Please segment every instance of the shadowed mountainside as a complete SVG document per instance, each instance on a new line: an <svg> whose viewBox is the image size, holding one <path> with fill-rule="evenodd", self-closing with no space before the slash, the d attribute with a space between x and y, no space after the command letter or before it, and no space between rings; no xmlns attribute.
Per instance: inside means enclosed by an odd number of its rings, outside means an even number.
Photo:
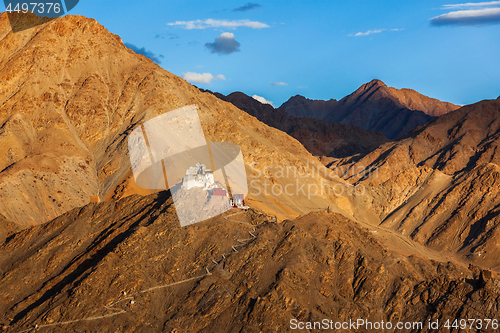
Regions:
<svg viewBox="0 0 500 333"><path fill-rule="evenodd" d="M284 109L287 114L297 117L304 118L311 118L315 119L322 120L337 106L339 102L335 99L331 99L327 101L321 100L315 100L309 99L300 95L297 95L292 97L280 106L280 108Z"/></svg>
<svg viewBox="0 0 500 333"><path fill-rule="evenodd" d="M423 125L437 117L459 108L458 106L422 95L412 89L397 89L387 86L381 81L376 79L363 85L353 93L343 98L339 101L334 100L324 101L310 100L298 95L293 97L281 106L288 114L303 117L310 117L324 120L330 123L335 122L358 126L371 131L380 131L390 139L396 139L416 128Z"/></svg>
<svg viewBox="0 0 500 333"><path fill-rule="evenodd" d="M473 267L469 270L451 263L443 263L399 253L380 243L369 229L361 228L340 215L324 212L311 213L295 220L277 224L270 221L269 216L254 210L230 212L202 223L183 228L179 227L169 192L162 192L144 197L131 196L114 203L91 204L71 211L46 224L30 228L10 236L8 242L0 246L0 265L2 272L0 283L0 317L7 333L37 327L38 331L63 332L82 330L106 332L153 332L220 332L223 326L225 332L289 332L291 319L302 321L347 321L362 318L372 321L391 321L395 326L398 321L423 322L423 332L429 331L426 325L429 319L443 321L456 318L496 318L500 281L490 278L490 273Z"/></svg>
<svg viewBox="0 0 500 333"><path fill-rule="evenodd" d="M420 129L415 130L399 141L387 143L358 161L351 159L337 160L331 164L330 168L349 168L355 172L347 172L344 178L350 181L364 184L376 200L365 205L367 211L372 210L378 218L373 221L398 232L433 249L446 253L458 253L463 257L489 267L499 268L500 212L500 99L483 101L463 107L458 110L442 116Z"/></svg>
<svg viewBox="0 0 500 333"><path fill-rule="evenodd" d="M229 102L268 125L278 129L290 135L302 143L307 150L316 156L344 157L359 154L365 154L373 150L383 143L388 141L383 134L368 131L356 126L340 124L341 123L328 123L317 119L301 118L289 115L281 108L275 109L271 105L261 103L253 98L241 92L234 92L226 96L219 93L214 94L219 98Z"/></svg>

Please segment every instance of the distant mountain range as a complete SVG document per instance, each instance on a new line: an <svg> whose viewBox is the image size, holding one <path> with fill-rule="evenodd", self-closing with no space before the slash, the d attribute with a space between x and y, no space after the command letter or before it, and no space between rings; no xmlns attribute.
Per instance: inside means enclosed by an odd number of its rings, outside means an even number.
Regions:
<svg viewBox="0 0 500 333"><path fill-rule="evenodd" d="M495 269L500 269L499 256L500 226L500 98L495 100L486 100L462 107L458 110L442 116L398 141L386 143L360 160L349 159L345 161L337 161L329 167L357 170L378 170L374 172L347 173L345 178L353 183L359 182L377 197L377 204L362 205L365 214L372 210L371 222L394 230L433 249L447 253L458 253L465 259L472 260Z"/></svg>
<svg viewBox="0 0 500 333"><path fill-rule="evenodd" d="M327 101L319 100L311 100L299 95L292 97L280 107L276 109L268 104L264 104L241 92L234 92L226 96L219 93L212 93L219 98L227 101L261 121L290 135L302 143L315 156L341 157L367 153L390 139L396 139L450 111L457 110L459 106L428 97L410 89L399 89L388 87L380 80L374 80L363 85L353 93L338 101L333 99Z"/></svg>
<svg viewBox="0 0 500 333"><path fill-rule="evenodd" d="M0 332L9 332L269 332L290 332L292 320L317 322L327 318L339 323L362 318L372 323L423 322L423 326L412 331L435 331L427 323L464 318L498 318L500 253L500 98L458 108L411 91L388 88L379 80L372 81L340 101L309 101L301 97L293 97L297 117L286 113L286 107L275 109L239 92L227 96L204 92L124 46L121 40L92 19L69 15L46 22L32 14L12 14L14 24L45 23L15 34L6 13L0 14L0 231ZM172 192L141 189L134 183L127 143L131 132L145 122L192 103L196 105L207 142L232 142L241 148L250 192L245 199L248 210L236 209L188 227L180 227ZM326 168L312 155L333 155ZM374 129L383 130L396 140L390 141ZM189 130L179 133L180 142L189 137ZM181 178L168 179L169 185L180 183ZM490 333L477 325L470 330ZM145 165L155 157L144 155Z"/></svg>
<svg viewBox="0 0 500 333"><path fill-rule="evenodd" d="M381 133L368 131L356 126L346 124L334 123L329 123L317 119L307 118L301 118L289 115L282 108L274 109L270 104L264 104L249 96L241 92L234 92L226 96L219 93L213 93L220 99L227 101L261 121L270 126L285 132L296 139L303 144L306 149L314 155L321 156L343 157L353 155L360 153L367 153L389 140Z"/></svg>
<svg viewBox="0 0 500 333"><path fill-rule="evenodd" d="M439 116L459 108L459 106L428 97L410 89L397 89L387 86L381 81L376 79L363 85L353 93L343 98L339 101L332 99L327 101L315 100L310 100L298 95L291 98L280 107L290 115L301 117L320 119L331 123L335 122L358 126L369 131L381 131L388 139L397 139L417 127L425 124Z"/></svg>

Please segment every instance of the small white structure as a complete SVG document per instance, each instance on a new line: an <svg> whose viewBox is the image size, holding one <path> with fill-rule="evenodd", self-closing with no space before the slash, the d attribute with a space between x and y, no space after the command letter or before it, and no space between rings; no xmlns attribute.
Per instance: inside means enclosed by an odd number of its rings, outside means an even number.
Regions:
<svg viewBox="0 0 500 333"><path fill-rule="evenodd" d="M201 188L205 190L209 190L217 187L215 183L213 172L212 170L206 168L204 164L197 163L195 167L191 167L186 171L186 175L183 177L183 181L182 186L188 190L195 187Z"/></svg>
<svg viewBox="0 0 500 333"><path fill-rule="evenodd" d="M249 207L245 205L244 199L244 195L242 194L234 194L233 196L233 200L230 201L230 203L233 207L242 209L247 210L249 209Z"/></svg>

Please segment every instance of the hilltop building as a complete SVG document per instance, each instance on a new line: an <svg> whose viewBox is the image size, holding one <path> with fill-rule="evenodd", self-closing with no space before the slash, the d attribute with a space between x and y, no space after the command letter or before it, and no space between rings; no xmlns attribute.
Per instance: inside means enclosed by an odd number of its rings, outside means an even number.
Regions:
<svg viewBox="0 0 500 333"><path fill-rule="evenodd" d="M206 168L205 164L197 163L195 167L190 167L186 172L185 178L184 176L182 186L188 190L196 187L201 188L205 190L209 190L217 187L215 183L213 172L212 170Z"/></svg>
<svg viewBox="0 0 500 333"><path fill-rule="evenodd" d="M245 206L243 194L234 194L232 200L229 198L227 190L218 186L215 181L213 171L209 169L203 164L197 162L196 166L187 169L186 174L183 178L182 187L188 190L195 188L200 188L208 192L213 199L229 200L230 207L231 206L242 209L248 209L249 207Z"/></svg>

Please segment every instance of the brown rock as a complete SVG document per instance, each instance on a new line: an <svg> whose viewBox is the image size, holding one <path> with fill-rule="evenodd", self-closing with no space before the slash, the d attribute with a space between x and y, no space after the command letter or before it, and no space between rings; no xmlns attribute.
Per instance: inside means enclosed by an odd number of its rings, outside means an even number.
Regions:
<svg viewBox="0 0 500 333"><path fill-rule="evenodd" d="M423 125L437 117L460 108L458 106L422 95L411 89L397 89L387 86L381 81L376 79L363 85L353 93L343 98L339 101L332 100L328 101L315 101L306 99L301 96L295 96L281 106L290 115L312 117L330 122L354 125L372 131L381 132L390 139L398 138L419 126Z"/></svg>
<svg viewBox="0 0 500 333"><path fill-rule="evenodd" d="M180 229L174 212L168 211L173 201L166 191L144 197L130 196L117 203L92 204L69 212L46 224L15 234L9 243L0 247L0 265L7 271L0 280L0 295L8 293L11 299L0 304L0 318L13 318L10 329L16 332L36 325L44 330L44 317L67 323L60 326L60 332L79 330L110 332L162 331L175 328L183 332L219 332L222 326L225 331L249 331L260 327L262 331L288 331L291 317L310 322L326 317L344 321L354 316L373 320L426 321L434 316L453 318L465 313L478 311L489 318L496 316L496 293L486 292L480 297L466 298L471 286L462 277L472 274L458 265L451 271L446 264L441 266L441 274L435 273L438 263L423 258L407 257L378 242L367 240L365 231L341 215L323 212L311 213L280 224L265 222L267 217L254 210L231 217L256 226L256 238L242 243L235 241L248 232L248 226L219 217ZM429 301L435 305L432 311L409 291L430 290ZM106 306L118 301L113 307L125 311L113 317ZM134 307L128 307L130 299L119 299L134 296ZM93 320L71 321L98 316ZM379 273L382 263L386 269ZM231 249L238 245L238 253Z"/></svg>
<svg viewBox="0 0 500 333"><path fill-rule="evenodd" d="M479 277L481 284L485 284L491 279L492 275L491 271L489 270L483 270L485 269L481 270L480 277Z"/></svg>
<svg viewBox="0 0 500 333"><path fill-rule="evenodd" d="M371 132L359 127L351 125L338 123L328 123L322 120L307 118L302 118L287 114L283 108L274 109L271 105L263 104L251 97L239 92L234 92L226 96L215 92L215 95L220 98L233 104L240 109L255 117L268 125L285 132L296 139L303 144L306 149L312 154L316 156L321 156L344 157L359 154L365 154L373 150L380 145L388 141L386 137L381 133Z"/></svg>
<svg viewBox="0 0 500 333"><path fill-rule="evenodd" d="M250 192L247 203L265 209L282 219L309 212L313 208L324 208L331 204L333 195L321 193L312 197L279 195L263 191L266 181L282 189L291 182L298 188L311 183L321 184L325 177L318 175L295 180L282 177L265 177L264 170L274 173L277 166L288 166L294 168L323 168L322 164L309 153L299 142L280 131L263 124L246 113L208 93L203 93L182 79L164 70L150 60L125 47L119 37L110 33L93 19L68 15L13 34L6 12L0 18L0 110L0 213L23 228L48 221L67 211L87 204L97 192L102 199L114 200L134 194L149 195L155 190L139 189L132 178L127 141L128 134L143 122L163 113L188 105L197 104L206 140L217 142L231 142L240 146L246 163L248 176L252 176L256 188ZM27 13L22 18L37 20L37 16ZM171 182L177 184L181 179L176 179Z"/></svg>
<svg viewBox="0 0 500 333"><path fill-rule="evenodd" d="M495 228L500 222L500 136L500 100L485 100L459 109L442 116L398 141L384 144L374 151L357 161L345 159L332 164L331 168L355 170L360 171L345 174L343 178L353 183L359 182L374 199L360 202L354 208L355 215L364 216L363 221L372 224L378 224L406 236L410 234L412 239L436 251L457 254L466 262L472 262L479 266L490 269L498 269L500 233Z"/></svg>

